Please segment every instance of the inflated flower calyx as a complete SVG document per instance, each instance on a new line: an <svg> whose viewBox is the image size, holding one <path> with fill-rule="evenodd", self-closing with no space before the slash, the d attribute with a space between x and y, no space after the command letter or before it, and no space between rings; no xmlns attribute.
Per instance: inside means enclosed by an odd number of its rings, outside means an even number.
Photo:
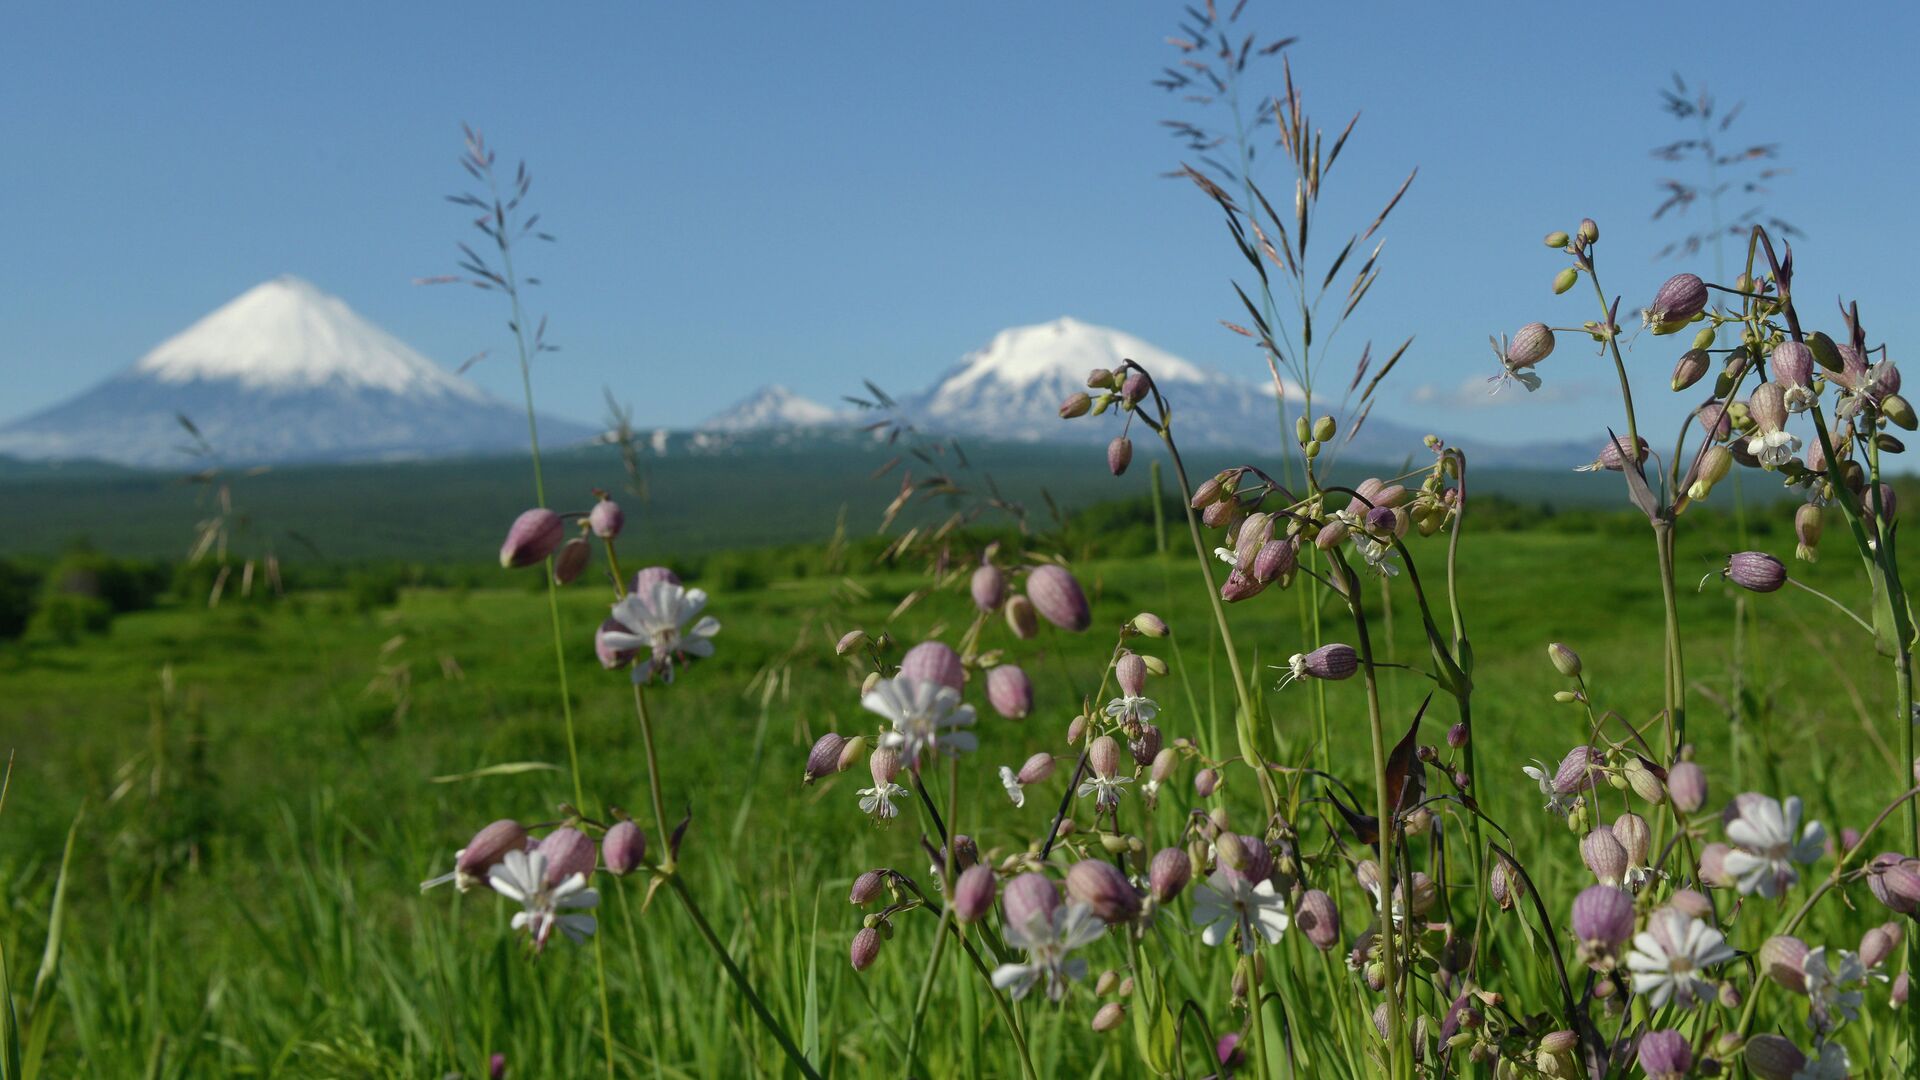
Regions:
<svg viewBox="0 0 1920 1080"><path fill-rule="evenodd" d="M1749 551L1732 554L1721 575L1741 588L1758 593L1770 593L1782 587L1787 577L1784 565L1772 555L1762 552Z"/></svg>
<svg viewBox="0 0 1920 1080"><path fill-rule="evenodd" d="M1127 436L1116 436L1109 444L1107 451L1107 464L1113 476L1123 475L1127 471L1133 456L1133 443Z"/></svg>
<svg viewBox="0 0 1920 1080"><path fill-rule="evenodd" d="M1682 273L1671 278L1660 287L1652 303L1642 314L1645 322L1655 335L1669 334L1679 331L1704 311L1708 301L1708 292L1705 284L1697 275Z"/></svg>
<svg viewBox="0 0 1920 1080"><path fill-rule="evenodd" d="M639 867L644 860L645 846L645 836L636 824L629 820L620 820L608 829L602 840L602 859L608 870L616 876L625 876Z"/></svg>
<svg viewBox="0 0 1920 1080"><path fill-rule="evenodd" d="M559 547L564 537L563 521L558 514L548 509L537 508L523 512L512 524L500 550L500 563L503 568L523 568L543 561Z"/></svg>
<svg viewBox="0 0 1920 1080"><path fill-rule="evenodd" d="M1553 331L1545 323L1534 322L1525 325L1515 332L1510 340L1503 358L1508 369L1517 370L1533 366L1548 357L1556 346Z"/></svg>
<svg viewBox="0 0 1920 1080"><path fill-rule="evenodd" d="M1011 632L1020 640L1030 640L1038 634L1038 619L1035 607L1025 594L1016 594L1007 599L1004 606L1004 616Z"/></svg>
<svg viewBox="0 0 1920 1080"><path fill-rule="evenodd" d="M992 867L982 862L968 868L958 876L954 890L953 911L956 918L963 924L969 924L981 920L991 908L994 900L997 881Z"/></svg>
<svg viewBox="0 0 1920 1080"><path fill-rule="evenodd" d="M1092 857L1073 864L1066 874L1066 890L1072 898L1089 906L1102 921L1112 924L1128 922L1137 917L1141 909L1140 897L1126 877L1113 863Z"/></svg>
<svg viewBox="0 0 1920 1080"><path fill-rule="evenodd" d="M988 702L1000 716L1009 719L1023 719L1032 711L1034 695L1031 680L1020 667L1009 664L1002 664L991 669L986 676Z"/></svg>
<svg viewBox="0 0 1920 1080"><path fill-rule="evenodd" d="M1090 411L1092 404L1090 396L1084 392L1075 392L1066 399L1059 409L1059 415L1061 419L1068 420L1075 419L1085 415Z"/></svg>
<svg viewBox="0 0 1920 1080"><path fill-rule="evenodd" d="M1802 561L1812 562L1817 560L1818 547L1823 531L1823 510L1815 503L1804 503L1796 510L1794 524L1796 543L1796 557Z"/></svg>
<svg viewBox="0 0 1920 1080"><path fill-rule="evenodd" d="M1706 448L1700 455L1692 482L1687 489L1688 499L1702 502L1708 498L1714 486L1730 474L1734 458L1732 453L1725 445L1715 444Z"/></svg>
<svg viewBox="0 0 1920 1080"><path fill-rule="evenodd" d="M1547 650L1550 661L1556 670L1564 677L1577 678L1582 674L1582 666L1580 658L1574 650L1559 642L1553 642L1548 645Z"/></svg>
<svg viewBox="0 0 1920 1080"><path fill-rule="evenodd" d="M595 536L603 540L617 539L624 526L624 513L618 504L606 496L605 492L599 492L598 500L588 516L589 528Z"/></svg>
<svg viewBox="0 0 1920 1080"><path fill-rule="evenodd" d="M1059 628L1073 632L1084 632L1091 624L1090 608L1079 583L1069 571L1057 565L1045 564L1034 568L1029 574L1026 585L1026 594L1038 614Z"/></svg>
<svg viewBox="0 0 1920 1080"><path fill-rule="evenodd" d="M1569 266L1562 269L1555 275L1552 285L1552 291L1557 295L1563 294L1570 290L1578 281L1578 271L1573 267Z"/></svg>
<svg viewBox="0 0 1920 1080"><path fill-rule="evenodd" d="M969 587L970 595L977 609L983 613L990 613L999 609L1006 597L1006 583L1004 574L989 562L975 569L970 580Z"/></svg>
<svg viewBox="0 0 1920 1080"><path fill-rule="evenodd" d="M1684 391L1698 382L1708 372L1710 365L1710 358L1704 349L1697 348L1688 351L1681 356L1674 369L1671 382L1671 389L1676 392Z"/></svg>
<svg viewBox="0 0 1920 1080"><path fill-rule="evenodd" d="M1192 878L1192 863L1187 853L1176 847L1167 847L1156 853L1150 863L1148 872L1149 888L1156 901L1162 904L1171 903L1184 889Z"/></svg>
<svg viewBox="0 0 1920 1080"><path fill-rule="evenodd" d="M1549 248L1558 249L1565 249L1572 239L1566 231L1553 231L1546 235L1544 242Z"/></svg>

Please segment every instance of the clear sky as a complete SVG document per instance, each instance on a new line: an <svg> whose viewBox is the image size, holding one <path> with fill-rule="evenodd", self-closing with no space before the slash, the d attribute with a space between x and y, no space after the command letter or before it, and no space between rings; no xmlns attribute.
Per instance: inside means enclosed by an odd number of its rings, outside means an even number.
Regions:
<svg viewBox="0 0 1920 1080"><path fill-rule="evenodd" d="M828 401L868 377L899 391L918 388L1001 327L1067 315L1123 328L1193 360L1254 376L1259 359L1216 321L1238 316L1229 280L1246 273L1212 210L1189 185L1160 178L1181 156L1158 122L1182 108L1149 82L1169 59L1178 3L888 3L14 5L0 52L0 204L8 221L0 267L0 420L28 413L88 387L248 286L283 272L303 275L446 365L503 342L498 310L476 290L414 288L412 277L449 270L466 221L439 196L459 187L459 122L469 120L535 171L534 201L561 242L535 253L558 354L542 360L537 392L548 411L593 420L608 386L647 423L690 423L770 381ZM1594 316L1590 294L1553 298L1546 283L1561 264L1538 239L1589 214L1603 225L1603 280L1636 310L1669 272L1713 267L1652 261L1673 226L1648 221L1665 166L1647 148L1687 133L1661 111L1656 91L1674 69L1747 106L1735 132L1784 148L1769 207L1808 233L1797 247L1802 305L1827 320L1836 293L1859 297L1871 332L1899 357L1915 326L1907 262L1920 92L1906 73L1920 18L1907 6L1871 5L1843 18L1806 4L1749 4L1737 20L1706 4L1280 4L1252 0L1246 24L1302 38L1290 53L1310 111L1329 129L1364 108L1324 213L1362 226L1413 164L1421 175L1389 225L1384 274L1343 343L1418 338L1379 411L1422 426L1511 440L1595 429L1610 370L1566 337L1534 402L1466 390L1494 369L1485 338L1537 318L1565 326ZM1630 357L1656 399L1679 347L1641 335ZM472 376L504 397L517 395L515 371L498 352Z"/></svg>

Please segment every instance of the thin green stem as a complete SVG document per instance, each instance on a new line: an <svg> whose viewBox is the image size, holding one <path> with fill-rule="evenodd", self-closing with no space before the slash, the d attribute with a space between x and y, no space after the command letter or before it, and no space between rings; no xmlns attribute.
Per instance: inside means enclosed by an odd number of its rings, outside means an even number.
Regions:
<svg viewBox="0 0 1920 1080"><path fill-rule="evenodd" d="M818 1073L785 1030L772 1015L753 988L743 971L737 966L693 899L682 877L676 874L666 879L697 928L758 1018L802 1075L810 1080L820 1080Z"/></svg>

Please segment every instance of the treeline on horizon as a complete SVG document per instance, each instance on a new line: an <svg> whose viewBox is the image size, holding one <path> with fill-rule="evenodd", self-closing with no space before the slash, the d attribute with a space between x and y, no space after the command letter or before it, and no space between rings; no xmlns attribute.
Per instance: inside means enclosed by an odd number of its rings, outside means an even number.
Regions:
<svg viewBox="0 0 1920 1080"><path fill-rule="evenodd" d="M151 558L105 553L89 537L75 536L58 553L0 556L0 640L70 644L87 636L108 634L117 615L166 606L207 606L226 565L227 580L219 589L220 605L275 605L291 598L310 598L336 613L366 613L392 606L405 589L544 588L538 575L505 575L493 558L497 536L466 552L442 552L425 559L398 553L358 558L335 558L289 553L277 557L278 588L257 563L248 588L242 588L243 556ZM747 548L685 547L663 550L658 558L687 581L718 591L752 590L780 581L886 570L895 535L848 528L814 541ZM1154 554L1164 543L1178 553L1189 544L1179 500L1163 497L1158 515L1151 495L1095 503L1057 516L1028 516L1028 529L1057 536L1060 548L1075 558L1135 558ZM1631 509L1521 501L1504 494L1474 495L1466 520L1470 531L1620 536L1625 543L1640 540L1645 520ZM1698 531L1763 548L1791 533L1791 520L1782 514L1750 511L1739 521L1730 506L1699 505L1689 511ZM995 539L1012 539L1019 527L1008 514L960 529L956 548L974 550ZM1920 500L1920 482L1902 483L1915 489L1912 497Z"/></svg>

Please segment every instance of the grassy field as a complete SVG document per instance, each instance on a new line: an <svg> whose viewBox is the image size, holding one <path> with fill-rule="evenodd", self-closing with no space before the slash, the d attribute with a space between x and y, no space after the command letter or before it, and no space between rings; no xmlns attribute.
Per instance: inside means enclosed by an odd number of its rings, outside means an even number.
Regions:
<svg viewBox="0 0 1920 1080"><path fill-rule="evenodd" d="M482 1076L488 1052L504 1052L515 1076L589 1076L601 1072L596 951L559 944L530 962L497 896L418 891L477 826L498 817L555 820L571 795L544 596L503 570L497 588L408 590L390 607L361 612L340 592L296 593L280 603L166 608L119 618L106 638L10 645L0 656L0 744L16 754L0 856L0 940L22 1008L48 956L35 1029L49 1033L43 1076ZM654 695L668 806L693 812L683 854L687 881L786 1026L833 1075L897 1075L902 1051L890 1019L915 992L932 920L907 920L871 971L850 971L846 947L860 920L845 895L852 876L876 865L925 872L913 817L879 832L854 807L865 769L802 787L804 751L819 732L870 729L857 703L860 673L831 648L848 628L953 640L971 615L962 596L943 594L893 613L923 579L911 572L856 569L715 592L710 609L724 623L718 654ZM1565 684L1544 657L1549 639L1580 651L1597 704L1642 725L1660 709L1659 600L1645 530L1469 532L1460 574L1477 664L1476 722L1482 805L1515 836L1558 913L1583 875L1563 827L1544 816L1521 764L1558 757L1583 737L1584 715L1551 699ZM1718 579L1682 596L1696 738L1719 800L1744 786L1801 795L1831 827L1865 824L1898 772L1898 750L1881 744L1892 691L1863 634L1819 601L1791 589L1750 600L1748 735L1738 756L1720 699L1729 693L1734 599ZM984 851L1020 850L1059 796L1063 772L1021 811L1009 805L992 772L1041 749L1063 752L1063 729L1099 680L1115 627L1141 609L1158 611L1175 630L1156 650L1175 670L1154 684L1165 732L1231 755L1231 696L1191 556L1082 561L1096 622L1083 636L1049 632L1010 651L1036 679L1037 709L1022 723L983 714L980 752L964 761L961 814ZM782 1062L670 901L643 910L639 875L602 904L603 958L623 1076L778 1074ZM562 594L588 812L619 804L646 823L646 774L624 678L599 671L589 641L608 598L582 583ZM956 967L935 986L924 1064L933 1075L1008 1075L1014 1062L985 993ZM1027 1002L1030 1042L1043 1075L1125 1075L1132 1049L1088 1029L1089 993L1058 1007ZM1271 665L1300 649L1295 596L1273 591L1230 610L1237 639ZM1180 980L1221 1032L1234 1026L1214 956L1183 933L1185 901L1160 925ZM1329 686L1335 771L1364 791L1370 767L1359 681ZM1308 686L1275 691L1269 670L1260 695L1285 761L1313 758ZM1210 800L1193 798L1188 768L1140 829L1152 847L1173 837L1188 806L1251 807L1255 793L1229 784ZM1864 588L1857 566L1836 544L1829 560L1794 573L1850 601ZM1418 665L1424 650L1403 583L1391 597L1391 656ZM1414 672L1389 672L1387 712L1404 724L1428 688ZM1681 566L1713 571L1732 537L1707 535L1682 544ZM460 774L511 761L560 767L464 780ZM1092 948L1094 970L1126 965L1111 939ZM64 897L52 895L71 827L72 853ZM1508 925L1496 947L1524 950L1534 938ZM1314 1016L1299 987L1282 995L1293 1017ZM1832 925L1841 937L1879 921L1869 912ZM1436 576L1441 548L1420 542L1415 552ZM54 909L62 909L57 956L45 950ZM1429 720L1423 741L1439 742L1450 714Z"/></svg>

